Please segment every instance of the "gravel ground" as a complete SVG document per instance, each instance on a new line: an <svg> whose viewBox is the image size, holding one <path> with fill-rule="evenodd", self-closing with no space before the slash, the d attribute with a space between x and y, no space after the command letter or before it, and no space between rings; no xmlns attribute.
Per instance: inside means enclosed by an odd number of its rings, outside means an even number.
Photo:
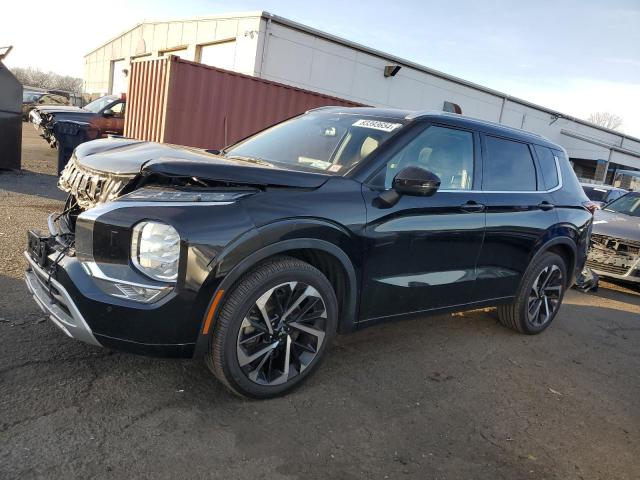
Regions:
<svg viewBox="0 0 640 480"><path fill-rule="evenodd" d="M45 227L46 212L60 208L63 195L55 189L55 153L26 125L22 173L0 173L0 289L3 295L0 305L0 478L152 478L293 479L297 478L536 479L640 479L640 292L606 283L597 295L569 292L555 324L542 335L529 337L516 334L498 325L492 309L388 324L338 338L321 370L303 387L285 398L261 402L241 400L227 393L199 361L146 358L102 350L69 339L48 322L29 296L22 280L22 253L27 227Z"/></svg>

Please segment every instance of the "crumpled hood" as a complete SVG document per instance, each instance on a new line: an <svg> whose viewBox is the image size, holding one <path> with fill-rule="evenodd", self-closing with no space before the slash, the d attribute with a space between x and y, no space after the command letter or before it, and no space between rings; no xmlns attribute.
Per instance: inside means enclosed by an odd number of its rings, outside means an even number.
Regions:
<svg viewBox="0 0 640 480"><path fill-rule="evenodd" d="M251 162L227 158L213 154L201 149L120 138L107 138L84 143L77 147L75 151L76 162L82 168L109 174L128 175L140 174L145 175L154 174L171 177L191 177L237 184L309 188L318 188L331 177L325 174L299 171L257 164Z"/></svg>
<svg viewBox="0 0 640 480"><path fill-rule="evenodd" d="M66 112L70 112L84 114L93 114L95 113L83 109L79 107L68 105L70 106L58 105L43 105L36 107L36 110L42 113L54 114L59 113Z"/></svg>
<svg viewBox="0 0 640 480"><path fill-rule="evenodd" d="M636 217L620 213L603 210L596 210L594 217L592 232L596 234L605 235L627 240L640 241L640 217Z"/></svg>

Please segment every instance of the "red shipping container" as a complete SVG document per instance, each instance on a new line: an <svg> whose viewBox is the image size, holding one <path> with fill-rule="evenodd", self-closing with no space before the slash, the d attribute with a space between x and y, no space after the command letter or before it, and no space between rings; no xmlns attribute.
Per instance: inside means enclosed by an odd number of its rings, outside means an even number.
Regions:
<svg viewBox="0 0 640 480"><path fill-rule="evenodd" d="M333 105L344 106L362 106L354 102L286 85L169 56L163 59L134 62L131 66L124 133L128 137L143 140L177 144L210 149L220 149L271 125L317 107Z"/></svg>

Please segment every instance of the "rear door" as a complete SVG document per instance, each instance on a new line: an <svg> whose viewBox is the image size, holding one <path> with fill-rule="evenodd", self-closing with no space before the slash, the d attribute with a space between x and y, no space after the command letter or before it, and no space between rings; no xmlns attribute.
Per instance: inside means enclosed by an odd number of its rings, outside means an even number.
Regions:
<svg viewBox="0 0 640 480"><path fill-rule="evenodd" d="M551 227L558 222L551 191L545 185L542 166L536 160L535 147L528 143L490 135L482 135L483 172L482 189L484 194L483 201L486 206L486 226L484 242L478 262L477 291L479 298L484 300L508 297L514 295L534 253L551 235ZM558 172L552 157L552 164L544 163L548 176Z"/></svg>

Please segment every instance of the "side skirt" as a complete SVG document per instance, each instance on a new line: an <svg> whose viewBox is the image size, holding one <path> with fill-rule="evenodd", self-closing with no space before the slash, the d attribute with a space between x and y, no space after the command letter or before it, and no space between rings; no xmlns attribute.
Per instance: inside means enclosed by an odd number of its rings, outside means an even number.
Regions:
<svg viewBox="0 0 640 480"><path fill-rule="evenodd" d="M431 316L464 311L510 303L514 300L515 296L509 296L505 297L500 297L481 301L431 309L423 310L380 317L371 318L359 321L356 325L356 329L360 329L383 323L399 320L409 319L424 316Z"/></svg>

